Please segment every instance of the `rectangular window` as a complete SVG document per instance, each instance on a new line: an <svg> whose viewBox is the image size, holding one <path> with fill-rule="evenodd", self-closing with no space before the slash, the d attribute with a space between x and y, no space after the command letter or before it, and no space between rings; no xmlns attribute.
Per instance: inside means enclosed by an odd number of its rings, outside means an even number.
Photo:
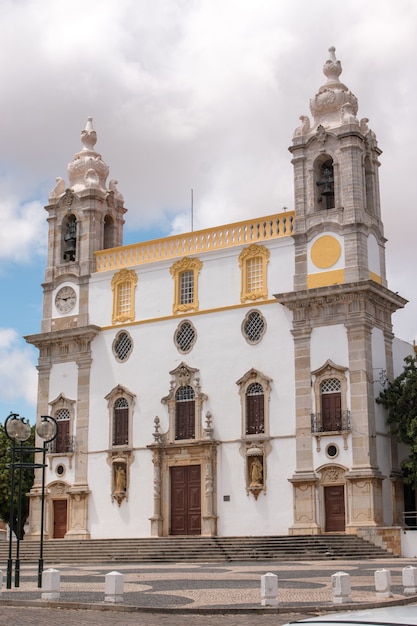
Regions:
<svg viewBox="0 0 417 626"><path fill-rule="evenodd" d="M129 315L131 306L131 283L126 282L119 284L118 288L117 311L119 316Z"/></svg>
<svg viewBox="0 0 417 626"><path fill-rule="evenodd" d="M69 432L70 420L57 420L58 427L57 436L53 443L54 445L54 452L59 453L65 453L69 451L70 443L70 436Z"/></svg>
<svg viewBox="0 0 417 626"><path fill-rule="evenodd" d="M342 430L342 421L341 398L341 392L336 393L328 393L322 394L322 425L324 431L338 431Z"/></svg>
<svg viewBox="0 0 417 626"><path fill-rule="evenodd" d="M175 440L191 439L195 438L195 401L177 401L176 404L175 436Z"/></svg>
<svg viewBox="0 0 417 626"><path fill-rule="evenodd" d="M129 409L126 407L116 407L114 410L114 420L113 441L113 445L128 445L128 425Z"/></svg>
<svg viewBox="0 0 417 626"><path fill-rule="evenodd" d="M180 278L180 304L192 304L194 300L194 271L188 270L181 273Z"/></svg>
<svg viewBox="0 0 417 626"><path fill-rule="evenodd" d="M254 293L262 291L263 285L263 265L261 257L255 257L247 260L247 293Z"/></svg>
<svg viewBox="0 0 417 626"><path fill-rule="evenodd" d="M264 433L264 394L258 394L256 395L246 395L246 419L247 423L246 428L246 434L259 434Z"/></svg>

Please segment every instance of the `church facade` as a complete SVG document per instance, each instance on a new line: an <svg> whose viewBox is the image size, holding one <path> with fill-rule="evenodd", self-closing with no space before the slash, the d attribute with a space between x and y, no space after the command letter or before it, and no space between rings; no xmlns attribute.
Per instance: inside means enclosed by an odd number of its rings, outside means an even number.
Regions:
<svg viewBox="0 0 417 626"><path fill-rule="evenodd" d="M95 148L97 138L90 118L81 134L82 147L68 167L69 185L59 178L47 205L49 235L41 333L25 338L39 349L38 415L52 415L58 422L58 436L49 449L46 476L46 536L73 539L182 535L229 536L351 532L401 524L404 507L400 449L386 429L384 409L374 402L385 382L398 374L412 347L394 338L391 317L406 301L387 287L378 177L380 150L367 119L357 119L358 100L340 80L341 66L332 47L323 69L327 81L310 102L311 118L302 115L290 148L294 170L294 209L245 221L126 246L122 245L126 209L115 179L107 183L109 168ZM29 539L40 533L41 475L38 469L30 496Z"/></svg>

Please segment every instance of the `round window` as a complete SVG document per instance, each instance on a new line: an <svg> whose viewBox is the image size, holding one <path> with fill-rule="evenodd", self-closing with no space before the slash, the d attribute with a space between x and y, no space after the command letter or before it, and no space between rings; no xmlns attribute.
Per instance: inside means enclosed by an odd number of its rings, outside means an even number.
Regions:
<svg viewBox="0 0 417 626"><path fill-rule="evenodd" d="M256 310L250 310L246 316L242 324L242 331L244 336L249 343L254 344L258 343L261 340L266 329L266 323L264 318L260 312Z"/></svg>
<svg viewBox="0 0 417 626"><path fill-rule="evenodd" d="M129 334L125 331L120 331L117 335L113 343L113 351L115 356L118 361L122 362L128 359L133 347L133 343L131 338Z"/></svg>
<svg viewBox="0 0 417 626"><path fill-rule="evenodd" d="M329 444L326 449L326 453L328 457L333 458L337 456L338 452L338 447L334 444Z"/></svg>
<svg viewBox="0 0 417 626"><path fill-rule="evenodd" d="M63 476L65 473L65 466L61 464L59 464L56 468L56 474L59 476Z"/></svg>

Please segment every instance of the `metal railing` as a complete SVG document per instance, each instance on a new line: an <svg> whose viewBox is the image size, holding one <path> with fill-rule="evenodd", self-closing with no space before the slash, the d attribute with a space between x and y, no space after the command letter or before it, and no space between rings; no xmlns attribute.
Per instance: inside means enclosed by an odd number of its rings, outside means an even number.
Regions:
<svg viewBox="0 0 417 626"><path fill-rule="evenodd" d="M322 413L311 413L311 433L336 432L350 431L351 429L350 410L345 410L330 418L326 417L324 421Z"/></svg>

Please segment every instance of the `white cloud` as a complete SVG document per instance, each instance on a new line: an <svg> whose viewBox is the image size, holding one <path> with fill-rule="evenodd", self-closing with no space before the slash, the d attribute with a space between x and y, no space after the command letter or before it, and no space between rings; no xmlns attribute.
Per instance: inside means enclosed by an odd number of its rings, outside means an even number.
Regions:
<svg viewBox="0 0 417 626"><path fill-rule="evenodd" d="M287 150L300 115L308 113L309 102L325 79L321 71L329 46L334 45L344 70L341 78L359 98L359 116L368 117L382 149L381 188L383 217L387 239L389 287L413 299L413 272L409 257L414 247L417 214L412 206L415 194L414 152L417 139L414 108L417 95L414 66L417 55L417 3L413 0L353 0L343 3L332 0L294 0L290 2L237 0L84 0L3 0L0 36L5 53L0 59L2 141L0 147L0 257L23 261L46 245L46 212L42 209L58 175L66 179L66 165L80 148L79 134L90 114L98 134L97 148L110 167L110 177L118 178L128 211L125 229L162 229L164 233L190 229L190 189L194 189L194 229L267 214L293 205L293 183L291 157ZM399 316L401 337L412 338L416 329L417 303L413 302Z"/></svg>
<svg viewBox="0 0 417 626"><path fill-rule="evenodd" d="M0 328L0 394L3 405L10 402L23 398L26 403L33 406L36 404L37 374L34 364L34 354L29 346L25 345L14 329L8 328Z"/></svg>

